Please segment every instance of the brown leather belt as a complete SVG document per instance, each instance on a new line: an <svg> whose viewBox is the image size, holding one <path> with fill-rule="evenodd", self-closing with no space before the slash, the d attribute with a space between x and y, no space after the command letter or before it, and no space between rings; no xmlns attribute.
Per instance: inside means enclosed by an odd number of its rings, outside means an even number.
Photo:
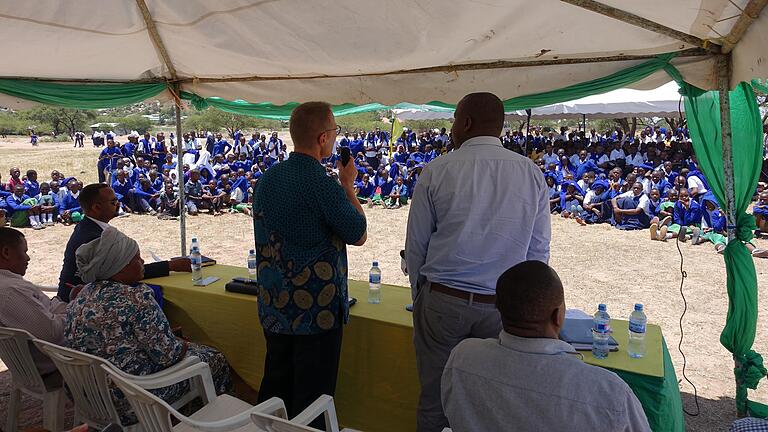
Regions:
<svg viewBox="0 0 768 432"><path fill-rule="evenodd" d="M463 290L455 289L439 283L430 282L430 290L468 301L487 304L495 304L496 300L496 295L490 295L471 293Z"/></svg>

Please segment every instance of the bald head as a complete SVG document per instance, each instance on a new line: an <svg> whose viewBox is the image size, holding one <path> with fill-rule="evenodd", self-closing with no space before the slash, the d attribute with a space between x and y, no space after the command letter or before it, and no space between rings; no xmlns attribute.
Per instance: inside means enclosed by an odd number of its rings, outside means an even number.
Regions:
<svg viewBox="0 0 768 432"><path fill-rule="evenodd" d="M454 116L455 118L452 129L452 140L455 146L460 146L464 141L477 136L492 136L499 137L503 128L504 118L504 109L502 101L493 93L483 92L467 94L458 104Z"/></svg>
<svg viewBox="0 0 768 432"><path fill-rule="evenodd" d="M496 291L497 295L496 304L500 314L505 331L509 333L524 337L551 337L556 338L563 321L565 309L563 286L556 272L545 263L538 261L526 261L512 267L503 273L497 281Z"/></svg>

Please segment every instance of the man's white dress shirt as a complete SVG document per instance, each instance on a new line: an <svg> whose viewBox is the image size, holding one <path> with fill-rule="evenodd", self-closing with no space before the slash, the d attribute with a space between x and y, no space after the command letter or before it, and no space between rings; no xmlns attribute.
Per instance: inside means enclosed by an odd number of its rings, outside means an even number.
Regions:
<svg viewBox="0 0 768 432"><path fill-rule="evenodd" d="M551 233L548 188L541 172L531 160L502 147L499 137L481 136L467 140L457 151L439 157L425 166L418 180L410 208L406 244L406 257L411 285L415 296L418 284L427 280L470 292L484 294L494 294L498 277L510 267L527 260L538 260L546 263L549 259Z"/></svg>
<svg viewBox="0 0 768 432"><path fill-rule="evenodd" d="M570 344L556 339L540 338L522 338L502 331L498 339L465 339L452 352L442 376L442 405L453 431L620 431L624 432L651 431L641 404L627 384L613 372L583 363Z"/></svg>

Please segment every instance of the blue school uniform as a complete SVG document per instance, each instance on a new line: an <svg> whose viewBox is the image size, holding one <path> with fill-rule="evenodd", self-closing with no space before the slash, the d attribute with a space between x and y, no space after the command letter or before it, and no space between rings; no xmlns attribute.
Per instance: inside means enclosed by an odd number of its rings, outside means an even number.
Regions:
<svg viewBox="0 0 768 432"><path fill-rule="evenodd" d="M369 198L373 196L374 195L376 190L376 186L369 180L367 183L359 182L360 193L359 194L364 197Z"/></svg>
<svg viewBox="0 0 768 432"><path fill-rule="evenodd" d="M161 168L164 172L165 169L168 169L172 171L177 168L177 163L173 162L170 164L163 164Z"/></svg>
<svg viewBox="0 0 768 432"><path fill-rule="evenodd" d="M385 182L382 178L378 180L378 185L381 189L381 196L384 197L389 195L395 185L395 181L390 178L388 178Z"/></svg>
<svg viewBox="0 0 768 432"><path fill-rule="evenodd" d="M50 197L50 199L52 202L54 208L53 213L56 214L58 213L60 205L58 197L58 195L52 192L47 193L44 197L44 195L40 193L35 196L35 198L39 204L43 203L44 202L46 197Z"/></svg>
<svg viewBox="0 0 768 432"><path fill-rule="evenodd" d="M707 192L702 198L702 202L701 206L702 212L702 220L716 232L726 232L726 218L722 211L716 198L712 192ZM707 210L706 205L707 200L715 206L715 210L711 211Z"/></svg>
<svg viewBox="0 0 768 432"><path fill-rule="evenodd" d="M125 203L125 201L133 187L132 183L126 180L122 185L119 181L112 182L112 187L119 201Z"/></svg>
<svg viewBox="0 0 768 432"><path fill-rule="evenodd" d="M408 159L409 155L406 151L401 153L396 151L393 154L394 161L401 164L405 164Z"/></svg>
<svg viewBox="0 0 768 432"><path fill-rule="evenodd" d="M666 179L662 179L659 183L653 183L652 179L651 181L651 189L655 188L659 190L662 198L666 197L668 192L673 186Z"/></svg>
<svg viewBox="0 0 768 432"><path fill-rule="evenodd" d="M24 205L23 202L31 197L25 194L19 198L12 194L6 198L6 205L7 211L9 216L18 211L27 211L32 207L29 205Z"/></svg>
<svg viewBox="0 0 768 432"><path fill-rule="evenodd" d="M219 154L226 155L232 148L232 146L224 139L222 139L215 144L213 148L213 153L212 153L214 156Z"/></svg>
<svg viewBox="0 0 768 432"><path fill-rule="evenodd" d="M152 183L152 188L156 191L160 192L164 190L164 181L162 177L158 176Z"/></svg>
<svg viewBox="0 0 768 432"><path fill-rule="evenodd" d="M106 147L100 152L100 157L107 157L109 158L102 161L103 165L102 170L108 166L109 166L110 170L114 170L116 167L117 159L123 156L120 148L116 147Z"/></svg>
<svg viewBox="0 0 768 432"><path fill-rule="evenodd" d="M694 200L690 198L690 206L686 209L679 200L675 204L673 214L673 219L674 223L683 226L699 225L702 218L701 206Z"/></svg>
<svg viewBox="0 0 768 432"><path fill-rule="evenodd" d="M126 157L133 157L134 154L136 149L136 145L133 143L129 141L129 142L125 143L122 148L122 154Z"/></svg>
<svg viewBox="0 0 768 432"><path fill-rule="evenodd" d="M763 206L759 204L756 204L753 208L753 215L756 215L755 216L759 215L765 218L768 218L768 206ZM2 197L2 192L0 192L0 197Z"/></svg>
<svg viewBox="0 0 768 432"><path fill-rule="evenodd" d="M139 153L142 153L146 155L151 155L152 151L152 140L143 138L139 140L139 148L138 146Z"/></svg>
<svg viewBox="0 0 768 432"><path fill-rule="evenodd" d="M28 180L26 180L23 182L25 190L25 193L31 197L33 197L37 196L40 192L39 183Z"/></svg>
<svg viewBox="0 0 768 432"><path fill-rule="evenodd" d="M359 153L364 152L365 144L363 140L358 138L359 139L353 140L352 140L349 146L350 148L350 152L354 158Z"/></svg>

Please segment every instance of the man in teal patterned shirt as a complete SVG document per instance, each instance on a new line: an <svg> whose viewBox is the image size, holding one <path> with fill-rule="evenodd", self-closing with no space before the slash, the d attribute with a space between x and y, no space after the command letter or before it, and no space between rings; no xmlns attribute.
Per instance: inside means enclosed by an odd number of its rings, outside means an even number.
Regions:
<svg viewBox="0 0 768 432"><path fill-rule="evenodd" d="M284 401L291 417L295 416L322 394L334 395L341 347L343 325L348 321L346 244L363 245L367 237L365 216L353 189L357 171L352 160L345 167L338 161L340 183L328 176L320 161L332 154L338 129L329 104L322 102L308 102L297 107L290 117L290 131L295 150L287 160L269 169L257 183L253 203L255 239L259 273L259 316L264 332L267 350L264 375L259 392L260 402L276 396Z"/></svg>

